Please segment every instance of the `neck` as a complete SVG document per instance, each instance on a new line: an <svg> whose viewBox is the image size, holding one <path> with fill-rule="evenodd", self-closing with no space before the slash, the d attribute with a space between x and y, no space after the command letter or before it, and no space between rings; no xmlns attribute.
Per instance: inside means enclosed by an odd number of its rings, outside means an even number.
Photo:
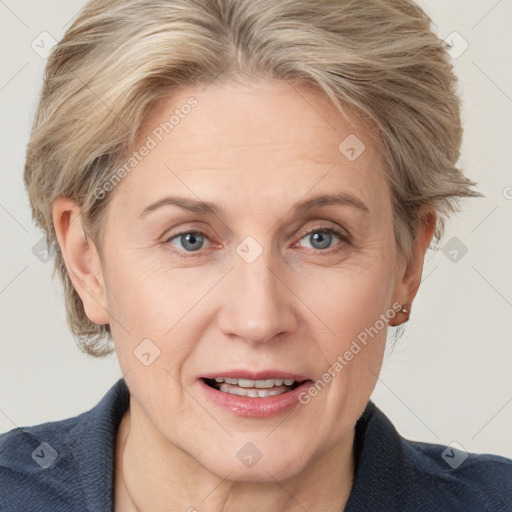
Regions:
<svg viewBox="0 0 512 512"><path fill-rule="evenodd" d="M252 512L263 510L271 512L295 512L307 510L318 512L342 511L347 503L353 483L354 467L353 449L355 430L351 429L349 437L294 476L282 481L274 480L263 482L235 481L215 475L202 466L193 458L168 441L162 447L162 439L155 440L153 436L141 431L139 422L133 419L131 405L120 424L116 441L115 472L115 511L133 512L157 510L164 512L180 510L194 512L233 512L241 510Z"/></svg>

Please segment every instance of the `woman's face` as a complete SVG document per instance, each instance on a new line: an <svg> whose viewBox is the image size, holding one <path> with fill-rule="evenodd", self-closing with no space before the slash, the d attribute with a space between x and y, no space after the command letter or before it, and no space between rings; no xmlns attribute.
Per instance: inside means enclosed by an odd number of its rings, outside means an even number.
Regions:
<svg viewBox="0 0 512 512"><path fill-rule="evenodd" d="M267 80L255 83L253 88L222 85L184 89L157 107L143 125L126 176L115 187L104 225L102 263L106 310L122 371L131 393L131 424L148 435L147 443L184 454L223 478L266 481L290 477L328 454L334 447L352 443L353 428L374 389L382 362L386 333L382 319L396 315L396 302L406 302L405 267L395 245L390 190L385 180L380 158L364 130L348 124L322 95L310 89ZM190 209L171 204L171 197L191 205ZM337 196L339 201L312 201L321 196ZM209 211L201 202L212 204Z"/></svg>

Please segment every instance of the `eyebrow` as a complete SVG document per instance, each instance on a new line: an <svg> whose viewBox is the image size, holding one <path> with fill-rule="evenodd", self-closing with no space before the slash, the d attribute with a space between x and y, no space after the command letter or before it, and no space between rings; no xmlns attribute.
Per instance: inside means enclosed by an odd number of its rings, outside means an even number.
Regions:
<svg viewBox="0 0 512 512"><path fill-rule="evenodd" d="M141 219L151 212L161 207L170 205L177 206L195 213L212 216L213 215L217 216L224 212L222 209L213 203L209 202L193 200L188 198L176 196L167 196L149 205L138 215ZM305 212L323 206L338 204L353 207L366 213L370 212L369 208L357 197L347 193L337 193L317 196L296 205L293 210L301 212Z"/></svg>

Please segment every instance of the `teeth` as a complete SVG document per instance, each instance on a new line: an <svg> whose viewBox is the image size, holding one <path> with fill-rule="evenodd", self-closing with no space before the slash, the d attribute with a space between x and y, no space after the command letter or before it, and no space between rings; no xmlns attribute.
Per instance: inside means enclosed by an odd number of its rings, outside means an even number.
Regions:
<svg viewBox="0 0 512 512"><path fill-rule="evenodd" d="M274 387L278 387L283 385L289 386L293 385L295 381L292 379L270 379L260 380L242 379L230 378L216 377L215 380L218 383L225 383L238 386L242 388L248 388L269 389Z"/></svg>
<svg viewBox="0 0 512 512"><path fill-rule="evenodd" d="M263 397L272 396L284 393L290 390L284 386L276 387L273 389L261 389L253 387L251 388L246 388L228 384L230 383L220 383L219 390L227 393L241 396L254 397Z"/></svg>
<svg viewBox="0 0 512 512"><path fill-rule="evenodd" d="M215 388L223 392L241 396L254 397L267 397L289 392L296 381L292 379L263 379L259 380L231 378L225 377L214 377L216 384Z"/></svg>
<svg viewBox="0 0 512 512"><path fill-rule="evenodd" d="M255 387L264 389L267 388L271 388L275 386L278 386L277 381L276 379L269 379L267 380L259 380L255 381Z"/></svg>
<svg viewBox="0 0 512 512"><path fill-rule="evenodd" d="M217 385L218 390L232 395L247 396L252 398L272 396L291 391L290 387L296 382L292 379L263 379L259 380L245 379L234 379L230 377L215 377L215 381Z"/></svg>

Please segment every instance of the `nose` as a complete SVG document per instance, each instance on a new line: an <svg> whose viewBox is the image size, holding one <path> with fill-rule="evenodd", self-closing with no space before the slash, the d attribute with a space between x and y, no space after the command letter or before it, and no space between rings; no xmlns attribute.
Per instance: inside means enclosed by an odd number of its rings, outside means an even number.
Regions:
<svg viewBox="0 0 512 512"><path fill-rule="evenodd" d="M227 336L240 339L252 345L257 345L275 341L278 337L295 331L297 324L297 318L293 306L294 294L284 281L272 267L270 252L265 250L255 261L249 263L236 256L233 269L223 284L222 297L222 305L219 315L219 322L220 330Z"/></svg>

